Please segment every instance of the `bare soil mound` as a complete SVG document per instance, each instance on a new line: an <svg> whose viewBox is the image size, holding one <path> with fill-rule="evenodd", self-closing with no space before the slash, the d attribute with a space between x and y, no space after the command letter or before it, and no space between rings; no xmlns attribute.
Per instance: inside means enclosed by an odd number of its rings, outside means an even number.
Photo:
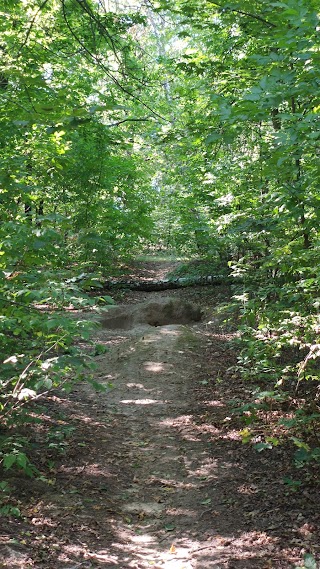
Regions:
<svg viewBox="0 0 320 569"><path fill-rule="evenodd" d="M176 297L165 297L160 299L148 301L134 305L124 306L111 306L104 315L102 319L102 326L107 329L120 329L127 330L132 328L138 324L146 324L153 327L162 326L170 324L186 324L200 321L202 316L201 308L193 303Z"/></svg>

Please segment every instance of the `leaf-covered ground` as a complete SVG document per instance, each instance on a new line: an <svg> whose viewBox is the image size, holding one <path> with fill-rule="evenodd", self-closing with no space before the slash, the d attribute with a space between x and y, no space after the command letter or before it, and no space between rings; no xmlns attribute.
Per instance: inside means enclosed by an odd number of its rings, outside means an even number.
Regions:
<svg viewBox="0 0 320 569"><path fill-rule="evenodd" d="M230 290L222 287L193 288L164 293L118 292L118 301L128 305L152 298L179 296L200 304L205 312L203 322L189 326L173 325L155 328L141 324L130 330L99 330L98 341L109 349L97 357L97 380L114 386L103 393L96 393L83 384L69 396L58 394L48 399L42 411L44 425L34 427L34 458L39 468L50 469L50 477L45 481L14 477L11 481L17 492L17 500L23 515L22 519L1 520L1 566L16 569L26 568L59 569L94 568L135 569L285 569L301 565L306 552L319 557L319 503L315 482L287 485L283 480L299 480L299 473L292 465L292 450L286 445L258 453L251 444L243 444L240 432L246 427L232 410L250 395L253 386L241 380L233 367L236 363L235 326L223 324L218 307L229 298ZM170 266L146 263L130 271L136 277L163 278ZM281 409L267 411L265 421L270 421L270 435L275 428ZM56 425L56 436L51 435L49 451L43 443L50 425Z"/></svg>

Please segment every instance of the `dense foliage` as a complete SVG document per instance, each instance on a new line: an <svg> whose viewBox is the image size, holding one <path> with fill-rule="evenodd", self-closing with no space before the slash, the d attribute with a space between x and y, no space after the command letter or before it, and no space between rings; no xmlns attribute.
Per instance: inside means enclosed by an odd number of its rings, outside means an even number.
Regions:
<svg viewBox="0 0 320 569"><path fill-rule="evenodd" d="M286 424L294 430L298 464L320 460L318 388L319 372L319 167L319 89L318 4L316 0L254 1L165 0L136 3L134 10L114 8L90 0L4 1L0 12L1 50L0 81L1 130L0 217L0 344L2 365L0 411L7 429L29 419L27 402L53 387L68 386L83 373L87 364L74 346L78 339L89 334L87 322L64 316L66 307L94 306L95 302L88 292L102 274L111 274L114 265L146 243L205 257L215 262L218 270L242 278L242 287L235 292L234 307L242 325L240 371L255 378L257 385L250 413L246 408L246 440L253 439L261 402L300 397L296 414ZM25 452L11 444L5 431L2 454L3 466L29 468ZM276 442L263 441L267 448Z"/></svg>
<svg viewBox="0 0 320 569"><path fill-rule="evenodd" d="M66 308L94 307L97 303L88 293L98 282L99 271L111 272L114 261L132 253L149 231L152 196L149 186L149 167L140 149L141 139L139 125L148 122L152 113L139 96L146 74L138 59L129 30L143 19L137 14L117 14L89 1L65 0L18 2L8 0L2 4L0 16L1 43L0 92L1 119L0 228L0 344L1 360L0 411L4 428L2 443L2 463L5 469L18 466L30 474L34 472L15 426L33 421L34 401L53 388L70 389L72 383L82 377L90 378L89 361L76 346L82 338L88 340L92 324L80 317L67 317ZM111 302L110 298L101 298L98 303Z"/></svg>
<svg viewBox="0 0 320 569"><path fill-rule="evenodd" d="M297 465L320 460L320 446L317 433L320 418L318 401L319 359L319 174L319 50L317 39L319 24L316 1L293 0L262 3L243 0L238 2L174 1L157 2L158 10L169 10L176 23L180 40L178 55L167 54L165 64L172 79L171 96L179 102L175 120L161 137L172 171L164 177L172 186L167 197L168 204L177 203L180 222L175 228L175 243L184 232L195 240L198 250L221 263L228 264L233 275L241 278L244 284L234 297L235 308L240 314L242 330L239 370L256 381L251 410L245 409L245 418L251 429L245 429L245 440L253 439L260 408L269 400L298 399L298 412L285 423L295 432ZM302 431L308 431L307 441L301 441ZM268 440L264 448L272 446Z"/></svg>

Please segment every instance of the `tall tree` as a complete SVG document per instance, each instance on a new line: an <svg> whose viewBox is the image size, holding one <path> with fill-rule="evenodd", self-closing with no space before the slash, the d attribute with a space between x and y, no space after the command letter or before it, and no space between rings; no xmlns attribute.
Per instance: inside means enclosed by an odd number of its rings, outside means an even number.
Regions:
<svg viewBox="0 0 320 569"><path fill-rule="evenodd" d="M0 88L1 131L0 138L2 165L0 176L0 350L1 354L0 415L8 428L22 421L28 421L28 414L23 412L27 399L34 399L53 387L70 387L72 380L82 376L86 365L73 344L80 337L88 338L88 322L68 318L56 310L71 306L91 306L93 301L78 284L74 273L82 274L86 287L98 282L90 271L101 267L110 272L114 259L124 255L142 240L150 225L149 212L153 198L148 184L149 166L139 148L142 128L153 113L151 106L140 97L146 79L143 65L135 55L135 45L129 30L141 20L140 14L125 15L103 9L97 2L86 0L34 0L30 2L8 0L3 3L0 18L1 45ZM19 466L32 474L26 455L13 449L3 459L8 467Z"/></svg>
<svg viewBox="0 0 320 569"><path fill-rule="evenodd" d="M257 359L267 363L259 365L263 377L276 367L277 360L262 357L263 345L269 354L277 354L278 347L295 342L312 354L307 360L312 369L315 355L317 310L314 299L319 290L318 261L319 171L318 167L319 111L318 5L317 1L293 0L266 3L246 1L228 2L170 0L154 3L155 8L169 15L176 24L176 43L180 38L179 53L166 61L168 67L175 70L175 78L170 88L178 109L177 120L161 138L170 157L181 207L193 200L187 212L191 227L194 214L200 207L211 242L211 250L220 252L247 285L244 318L246 325L256 323L251 333L255 338ZM280 370L274 372L276 378L287 373ZM296 367L291 378L303 368ZM270 343L270 334L279 339ZM305 331L301 334L301 321Z"/></svg>

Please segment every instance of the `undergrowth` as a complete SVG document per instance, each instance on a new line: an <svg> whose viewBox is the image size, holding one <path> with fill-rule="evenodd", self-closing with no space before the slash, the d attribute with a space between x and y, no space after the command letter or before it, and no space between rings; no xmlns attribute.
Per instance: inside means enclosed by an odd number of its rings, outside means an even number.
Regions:
<svg viewBox="0 0 320 569"><path fill-rule="evenodd" d="M99 287L99 278L95 275L73 275L66 271L55 272L37 270L32 272L3 273L1 286L0 349L2 356L0 367L0 411L2 422L0 437L0 464L4 478L9 471L23 472L26 476L46 479L45 469L33 463L30 457L33 442L28 433L32 432L31 426L43 423L43 417L39 410L39 403L52 392L70 392L75 384L80 381L88 381L97 389L104 389L101 385L94 381L92 373L95 367L94 357L102 348L89 341L96 324L94 320L82 315L79 311L84 309L93 313L99 311L101 306L113 301L108 297L93 297L89 294L92 287ZM10 484L3 479L0 489L0 515L18 515L18 508L10 503ZM61 446L61 431L48 433L47 447Z"/></svg>
<svg viewBox="0 0 320 569"><path fill-rule="evenodd" d="M221 307L221 317L231 325L237 324L238 335L235 341L238 357L237 364L234 371L252 386L250 401L234 403L233 413L242 419L243 427L241 434L243 443L252 444L258 452L267 452L280 445L287 445L298 473L298 481L287 480L288 487L297 488L302 480L318 482L320 461L320 369L319 365L320 347L318 335L320 329L319 312L319 297L315 279L296 281L288 278L286 282L282 274L268 282L260 281L258 272L251 280L242 274L243 284L234 287L232 300ZM198 259L182 264L170 274L171 278L204 276L221 274L221 268L211 261ZM238 267L235 263L232 268L235 277L239 277Z"/></svg>
<svg viewBox="0 0 320 569"><path fill-rule="evenodd" d="M236 372L256 386L252 391L251 401L239 407L236 411L242 418L244 426L242 437L244 443L252 443L259 452L270 450L280 444L288 443L292 449L294 464L305 479L319 481L320 451L320 369L319 365L320 347L318 342L319 322L318 310L319 306L318 295L313 282L306 288L306 280L302 283L291 281L281 282L274 278L273 282L261 283L257 280L238 289L228 309L239 320L239 337L236 344L239 351Z"/></svg>
<svg viewBox="0 0 320 569"><path fill-rule="evenodd" d="M224 268L216 262L209 259L193 259L186 262L181 263L179 266L169 273L168 278L172 279L189 277L191 278L200 277L215 276L219 276L223 275L228 276L228 271L227 267Z"/></svg>

